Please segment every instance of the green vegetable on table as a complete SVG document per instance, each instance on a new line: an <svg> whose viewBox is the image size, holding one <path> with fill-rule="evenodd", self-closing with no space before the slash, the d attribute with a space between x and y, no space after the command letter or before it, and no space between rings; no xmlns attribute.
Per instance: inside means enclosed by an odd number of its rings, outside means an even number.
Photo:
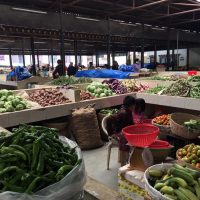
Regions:
<svg viewBox="0 0 200 200"><path fill-rule="evenodd" d="M195 82L200 82L200 76L196 75L194 76L190 76L188 77L188 81Z"/></svg>
<svg viewBox="0 0 200 200"><path fill-rule="evenodd" d="M97 98L105 97L108 96L112 96L114 94L111 90L107 84L103 84L98 82L95 82L91 83L91 84L87 86L86 90L91 93L91 95L96 97Z"/></svg>
<svg viewBox="0 0 200 200"><path fill-rule="evenodd" d="M18 111L26 109L30 108L29 107L28 103L19 96L15 95L14 94L12 91L7 90L3 89L5 90L0 90L0 113L11 112Z"/></svg>
<svg viewBox="0 0 200 200"><path fill-rule="evenodd" d="M88 78L80 78L76 79L72 77L71 77L62 76L58 78L50 82L52 83L49 84L54 85L71 85L76 84L91 83L92 81L92 80Z"/></svg>
<svg viewBox="0 0 200 200"><path fill-rule="evenodd" d="M198 84L197 85L192 87L190 91L190 97L195 98L196 98L200 99L200 83Z"/></svg>
<svg viewBox="0 0 200 200"><path fill-rule="evenodd" d="M4 134L0 135L0 177L1 181L0 188L0 192L9 191L31 194L48 186L59 181L67 175L73 168L81 163L76 152L76 148L72 148L67 145L62 143L58 138L58 130L56 129L37 126L24 125L20 125L19 128L13 129L12 134L8 135Z"/></svg>
<svg viewBox="0 0 200 200"><path fill-rule="evenodd" d="M200 130L200 120L190 120L186 122L184 122L184 126L186 126L187 127L189 131Z"/></svg>
<svg viewBox="0 0 200 200"><path fill-rule="evenodd" d="M188 81L184 79L181 79L172 84L170 86L163 90L162 94L163 94L171 96L181 96L185 97L189 96L190 89L192 88L192 84L191 86Z"/></svg>
<svg viewBox="0 0 200 200"><path fill-rule="evenodd" d="M199 200L200 198L200 184L198 180L200 176L200 172L191 169L186 167L181 166L177 164L173 164L168 170L150 169L149 172L149 183L158 191L164 196L168 198L168 199L183 200Z"/></svg>
<svg viewBox="0 0 200 200"><path fill-rule="evenodd" d="M165 88L164 86L157 86L155 87L150 89L145 92L152 94L157 94Z"/></svg>
<svg viewBox="0 0 200 200"><path fill-rule="evenodd" d="M118 112L118 109L103 109L102 110L101 109L99 113L101 114L108 115L114 114Z"/></svg>

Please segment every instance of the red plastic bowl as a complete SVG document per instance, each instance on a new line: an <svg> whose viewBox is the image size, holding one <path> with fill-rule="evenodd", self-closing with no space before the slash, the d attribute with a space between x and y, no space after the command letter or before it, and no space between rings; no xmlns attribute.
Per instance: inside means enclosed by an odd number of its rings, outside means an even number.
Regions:
<svg viewBox="0 0 200 200"><path fill-rule="evenodd" d="M168 142L160 140L157 140L154 142L150 145L149 144L149 148L157 149L168 148L172 146L168 143Z"/></svg>
<svg viewBox="0 0 200 200"><path fill-rule="evenodd" d="M197 71L188 71L188 75L191 76L197 75Z"/></svg>
<svg viewBox="0 0 200 200"><path fill-rule="evenodd" d="M130 127L125 127L122 131L129 144L129 145L137 147L147 147L152 144L155 140L159 132L159 128L150 124L136 124L138 125L128 126Z"/></svg>
<svg viewBox="0 0 200 200"><path fill-rule="evenodd" d="M146 119L142 121L142 123L151 124L152 123L152 119Z"/></svg>

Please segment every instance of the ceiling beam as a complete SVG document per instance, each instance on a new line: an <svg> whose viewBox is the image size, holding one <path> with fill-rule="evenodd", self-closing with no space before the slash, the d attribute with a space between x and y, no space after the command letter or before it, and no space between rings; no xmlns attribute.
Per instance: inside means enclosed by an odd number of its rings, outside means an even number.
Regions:
<svg viewBox="0 0 200 200"><path fill-rule="evenodd" d="M158 1L146 4L140 6L134 7L124 10L121 11L116 14L118 14L127 12L132 11L138 10L152 6L164 3L170 1L168 0L162 0Z"/></svg>
<svg viewBox="0 0 200 200"><path fill-rule="evenodd" d="M200 21L200 19L192 19L190 20L176 23L169 24L172 26L176 25L187 24Z"/></svg>
<svg viewBox="0 0 200 200"><path fill-rule="evenodd" d="M173 14L164 15L162 16L149 19L147 19L147 21L151 21L160 19L165 18L177 16L186 14L198 11L200 11L200 8L195 8L197 9L188 10L180 12L172 13Z"/></svg>
<svg viewBox="0 0 200 200"><path fill-rule="evenodd" d="M187 6L189 6L200 7L200 4L196 4L188 3L171 3L174 5Z"/></svg>

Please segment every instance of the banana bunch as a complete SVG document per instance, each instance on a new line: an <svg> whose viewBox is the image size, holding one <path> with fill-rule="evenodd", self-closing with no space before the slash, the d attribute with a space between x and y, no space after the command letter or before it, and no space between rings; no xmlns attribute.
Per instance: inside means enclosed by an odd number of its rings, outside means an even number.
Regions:
<svg viewBox="0 0 200 200"><path fill-rule="evenodd" d="M155 181L153 185L155 189L162 193L167 199L172 200L200 200L200 172L178 165L179 164L175 164L166 172L164 172L160 170L153 170L155 169L149 170L150 179L152 177Z"/></svg>

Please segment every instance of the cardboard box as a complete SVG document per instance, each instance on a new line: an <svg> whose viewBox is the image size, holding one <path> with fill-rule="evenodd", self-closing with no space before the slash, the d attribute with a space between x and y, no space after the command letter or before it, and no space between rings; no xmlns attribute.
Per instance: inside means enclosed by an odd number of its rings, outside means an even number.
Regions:
<svg viewBox="0 0 200 200"><path fill-rule="evenodd" d="M127 166L122 167L119 169L118 182L118 189L120 196L123 200L144 200L144 198L147 194L144 188L145 187L144 178L143 180L144 173L140 171L136 170L129 171L129 165L125 165Z"/></svg>

